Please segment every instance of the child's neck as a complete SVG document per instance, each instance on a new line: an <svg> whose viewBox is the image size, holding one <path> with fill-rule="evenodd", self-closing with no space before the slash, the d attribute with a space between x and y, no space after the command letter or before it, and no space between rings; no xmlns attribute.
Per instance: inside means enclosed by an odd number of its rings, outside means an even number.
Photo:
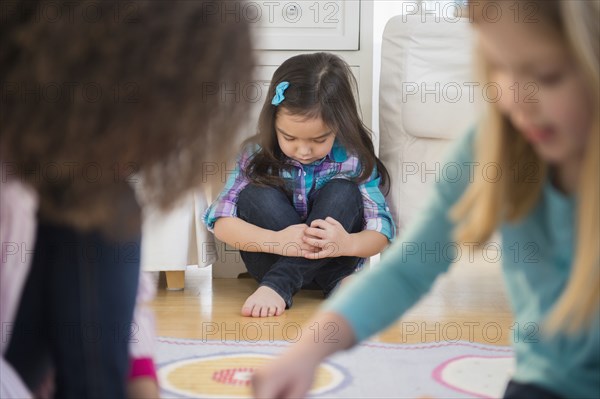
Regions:
<svg viewBox="0 0 600 399"><path fill-rule="evenodd" d="M577 190L582 164L582 159L572 159L555 166L555 173L553 181L554 185L561 191L567 194L573 194Z"/></svg>

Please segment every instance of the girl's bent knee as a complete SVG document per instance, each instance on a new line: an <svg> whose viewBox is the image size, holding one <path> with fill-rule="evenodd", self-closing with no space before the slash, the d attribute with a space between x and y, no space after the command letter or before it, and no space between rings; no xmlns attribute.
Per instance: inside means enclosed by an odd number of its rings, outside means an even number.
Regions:
<svg viewBox="0 0 600 399"><path fill-rule="evenodd" d="M273 187L265 186L261 186L250 184L240 192L237 204L238 208L257 207L257 206L268 211L269 207L279 204L289 204L289 201L281 190Z"/></svg>
<svg viewBox="0 0 600 399"><path fill-rule="evenodd" d="M355 199L362 202L362 195L359 188L357 183L353 181L344 179L333 179L323 186L320 191L323 193L330 193L334 194L334 198L338 198L344 202L347 202L352 199Z"/></svg>

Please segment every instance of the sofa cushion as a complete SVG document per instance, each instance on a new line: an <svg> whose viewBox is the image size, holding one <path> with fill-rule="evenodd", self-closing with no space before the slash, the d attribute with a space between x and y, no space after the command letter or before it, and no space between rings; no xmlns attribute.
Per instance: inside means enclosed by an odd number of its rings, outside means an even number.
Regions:
<svg viewBox="0 0 600 399"><path fill-rule="evenodd" d="M430 15L400 15L391 19L386 26L382 43L382 52L380 94L380 117L386 129L393 134L399 131L418 137L429 138L453 138L467 129L472 120L473 105L482 89L473 79L471 57L473 44L471 28L467 19L459 19L454 22L442 18L436 19Z"/></svg>
<svg viewBox="0 0 600 399"><path fill-rule="evenodd" d="M388 198L394 219L400 232L422 208L432 184L443 177L443 160L451 142L464 133L475 123L478 102L477 93L481 93L481 88L476 85L472 70L472 32L467 19L453 22L428 16L414 15L393 17L387 24L383 38L380 93L380 158L388 169L391 179L391 188Z"/></svg>

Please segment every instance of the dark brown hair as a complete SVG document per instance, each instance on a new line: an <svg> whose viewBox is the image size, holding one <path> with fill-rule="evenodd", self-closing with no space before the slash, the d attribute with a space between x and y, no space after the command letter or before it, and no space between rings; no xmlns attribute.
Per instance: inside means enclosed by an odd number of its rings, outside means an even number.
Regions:
<svg viewBox="0 0 600 399"><path fill-rule="evenodd" d="M219 11L225 4L217 1L158 1L124 2L115 1L51 2L53 9L48 11L49 3L39 1L11 2L5 6L0 27L0 74L2 78L1 125L0 136L3 179L17 176L33 186L39 194L41 215L82 228L105 226L118 220L127 210L120 209L123 198L133 194L127 177L135 172L143 175L144 202L166 209L185 193L202 184L202 164L220 158L225 143L231 141L248 106L222 95L224 90L249 80L254 65L247 21Z"/></svg>
<svg viewBox="0 0 600 399"><path fill-rule="evenodd" d="M389 175L383 163L376 157L371 137L371 133L361 120L355 96L357 89L356 81L347 63L334 54L321 52L295 56L287 60L275 71L259 118L258 133L246 141L245 145L253 143L259 144L261 148L250 160L245 171L250 180L257 184L275 186L286 190L285 184L280 176L280 171L290 166L288 160L278 145L275 127L276 114L284 109L293 115L299 115L308 118L321 118L325 124L333 130L338 141L350 154L357 156L361 164L361 171L355 179L359 183L368 179L376 166L381 177L381 185L385 187L389 181ZM278 107L271 104L277 85L283 81L289 82L289 87L285 92L285 99Z"/></svg>

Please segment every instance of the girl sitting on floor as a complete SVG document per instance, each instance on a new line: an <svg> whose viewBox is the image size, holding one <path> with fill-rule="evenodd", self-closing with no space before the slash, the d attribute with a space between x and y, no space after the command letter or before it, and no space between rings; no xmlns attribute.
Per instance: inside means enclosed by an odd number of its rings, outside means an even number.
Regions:
<svg viewBox="0 0 600 399"><path fill-rule="evenodd" d="M241 255L250 275L260 283L259 288L244 303L242 310L244 316L263 317L280 315L292 305L292 296L301 288L310 285L319 287L327 297L341 280L353 273L366 258L381 252L395 235L395 226L380 187L390 181L385 167L375 155L369 131L361 121L353 92L353 77L347 64L337 56L326 52L292 57L283 63L274 73L267 100L260 115L258 134L247 141L234 171L217 199L204 214L204 221L220 240L241 250Z"/></svg>

